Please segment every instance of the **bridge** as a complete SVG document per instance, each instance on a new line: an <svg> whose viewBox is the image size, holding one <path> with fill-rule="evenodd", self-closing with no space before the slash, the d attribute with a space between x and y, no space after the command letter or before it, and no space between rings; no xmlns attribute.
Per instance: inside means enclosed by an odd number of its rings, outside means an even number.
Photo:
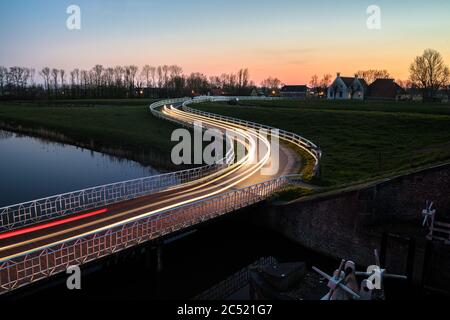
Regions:
<svg viewBox="0 0 450 320"><path fill-rule="evenodd" d="M316 145L296 134L255 123L194 110L190 105L207 101L226 101L232 99L271 99L248 97L200 97L195 99L185 98L161 101L150 105L152 115L184 127L193 128L201 124L203 130L211 129L234 132L232 143L241 144L246 150L245 155L240 158L235 154L234 148L230 148L223 157L211 165L166 174L90 188L6 207L0 209L0 295L66 271L69 266L85 264L143 243L163 237L217 217L262 201L289 185L303 182L292 160L292 149L284 145L300 149L309 154L314 162L314 173L318 173L321 151ZM285 142L280 148L280 169L277 174L268 177L261 174L261 169L274 161L268 136L264 132Z"/></svg>

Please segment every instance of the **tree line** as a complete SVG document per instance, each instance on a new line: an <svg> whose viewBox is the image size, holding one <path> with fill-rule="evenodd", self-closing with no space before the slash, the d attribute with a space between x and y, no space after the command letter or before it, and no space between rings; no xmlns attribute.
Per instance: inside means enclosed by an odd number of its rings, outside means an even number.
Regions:
<svg viewBox="0 0 450 320"><path fill-rule="evenodd" d="M45 67L38 71L32 68L20 67L16 66L8 68L0 66L0 99L60 99L75 98L169 98L202 95L249 95L256 86L250 78L249 70L243 67L236 73L224 73L219 76L212 76L208 77L198 71L185 76L182 68L177 65L150 66L146 65L140 69L134 65L107 67L98 64L89 70L76 68L68 72L62 69ZM432 49L427 49L421 56L417 56L411 64L409 69L410 73L409 79L405 81L396 80L398 84L411 92L421 92L424 101L433 101L439 93L444 91L448 92L450 75L449 69L440 53ZM333 79L331 74L325 74L320 78L316 75L312 76L309 86L316 97L326 97L326 92ZM356 76L363 79L369 84L380 78L391 78L388 70L364 70L356 72ZM280 87L284 85L278 78L268 77L260 85L266 95L278 95ZM40 81L36 81L36 76L40 76Z"/></svg>
<svg viewBox="0 0 450 320"><path fill-rule="evenodd" d="M208 77L201 73L195 72L185 76L182 68L177 65L150 66L146 65L141 68L135 65L108 67L99 64L88 70L76 68L68 72L63 69L45 67L37 71L31 68L21 67L13 67L7 68L0 66L0 98L5 99L34 99L38 98L47 99L94 98L167 98L198 95L205 95L211 92L232 95L249 95L255 84L250 79L249 69L245 68L240 69L237 73L224 74ZM41 81L35 81L38 76Z"/></svg>

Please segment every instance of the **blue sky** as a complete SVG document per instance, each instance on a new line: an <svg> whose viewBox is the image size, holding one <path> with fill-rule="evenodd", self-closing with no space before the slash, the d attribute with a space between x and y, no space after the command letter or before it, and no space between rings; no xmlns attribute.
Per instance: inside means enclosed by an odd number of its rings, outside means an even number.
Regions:
<svg viewBox="0 0 450 320"><path fill-rule="evenodd" d="M198 71L210 74L234 71L241 67L249 67L253 78L259 80L270 75L277 76L286 82L303 82L313 74L333 73L337 71L351 74L362 68L387 68L398 78L407 78L407 67L413 57L429 47L439 50L450 64L450 0L411 1L361 0L319 1L281 0L277 1L259 0L193 0L189 1L133 0L74 0L70 1L42 0L0 1L0 66L24 65L39 68L47 66L70 69L76 67L89 68L97 63L106 65L127 64L180 64L187 72ZM70 31L64 26L67 18L66 9L71 4L79 5L82 12L82 30ZM377 32L366 29L366 9L371 3L381 7L382 29Z"/></svg>

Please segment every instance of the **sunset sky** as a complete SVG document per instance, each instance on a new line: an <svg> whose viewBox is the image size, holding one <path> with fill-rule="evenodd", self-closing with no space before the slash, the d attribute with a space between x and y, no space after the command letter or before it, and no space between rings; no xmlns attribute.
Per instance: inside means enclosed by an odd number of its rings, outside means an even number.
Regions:
<svg viewBox="0 0 450 320"><path fill-rule="evenodd" d="M257 83L269 76L275 76L289 84L307 83L313 74L335 73L339 71L347 75L353 75L357 70L373 68L387 69L396 79L407 79L409 63L426 48L434 48L442 53L446 62L450 65L450 0L417 1L413 0L339 0L306 1L300 0L171 0L129 0L125 1L77 0L66 1L44 0L0 1L0 65L6 66L21 65L38 69L47 66L70 70L76 67L90 69L95 63L109 66L129 64L144 65L177 64L183 67L185 73L197 71L210 75L236 71L242 67L249 67L251 78ZM71 31L66 28L66 8L71 4L80 5L82 30ZM382 30L369 30L366 26L366 8L373 3L381 7Z"/></svg>

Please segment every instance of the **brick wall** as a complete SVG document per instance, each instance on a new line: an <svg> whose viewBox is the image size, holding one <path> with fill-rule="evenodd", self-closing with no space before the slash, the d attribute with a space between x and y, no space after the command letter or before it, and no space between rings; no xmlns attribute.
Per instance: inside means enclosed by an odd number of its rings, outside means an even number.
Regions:
<svg viewBox="0 0 450 320"><path fill-rule="evenodd" d="M351 259L360 264L365 265L374 264L373 249L380 247L381 236L384 231L390 232L392 225L411 225L420 231L421 217L421 212L427 200L434 201L439 216L450 214L450 163L368 185L360 186L325 194L305 198L283 205L270 205L266 212L262 215L263 223L303 246L334 257Z"/></svg>

